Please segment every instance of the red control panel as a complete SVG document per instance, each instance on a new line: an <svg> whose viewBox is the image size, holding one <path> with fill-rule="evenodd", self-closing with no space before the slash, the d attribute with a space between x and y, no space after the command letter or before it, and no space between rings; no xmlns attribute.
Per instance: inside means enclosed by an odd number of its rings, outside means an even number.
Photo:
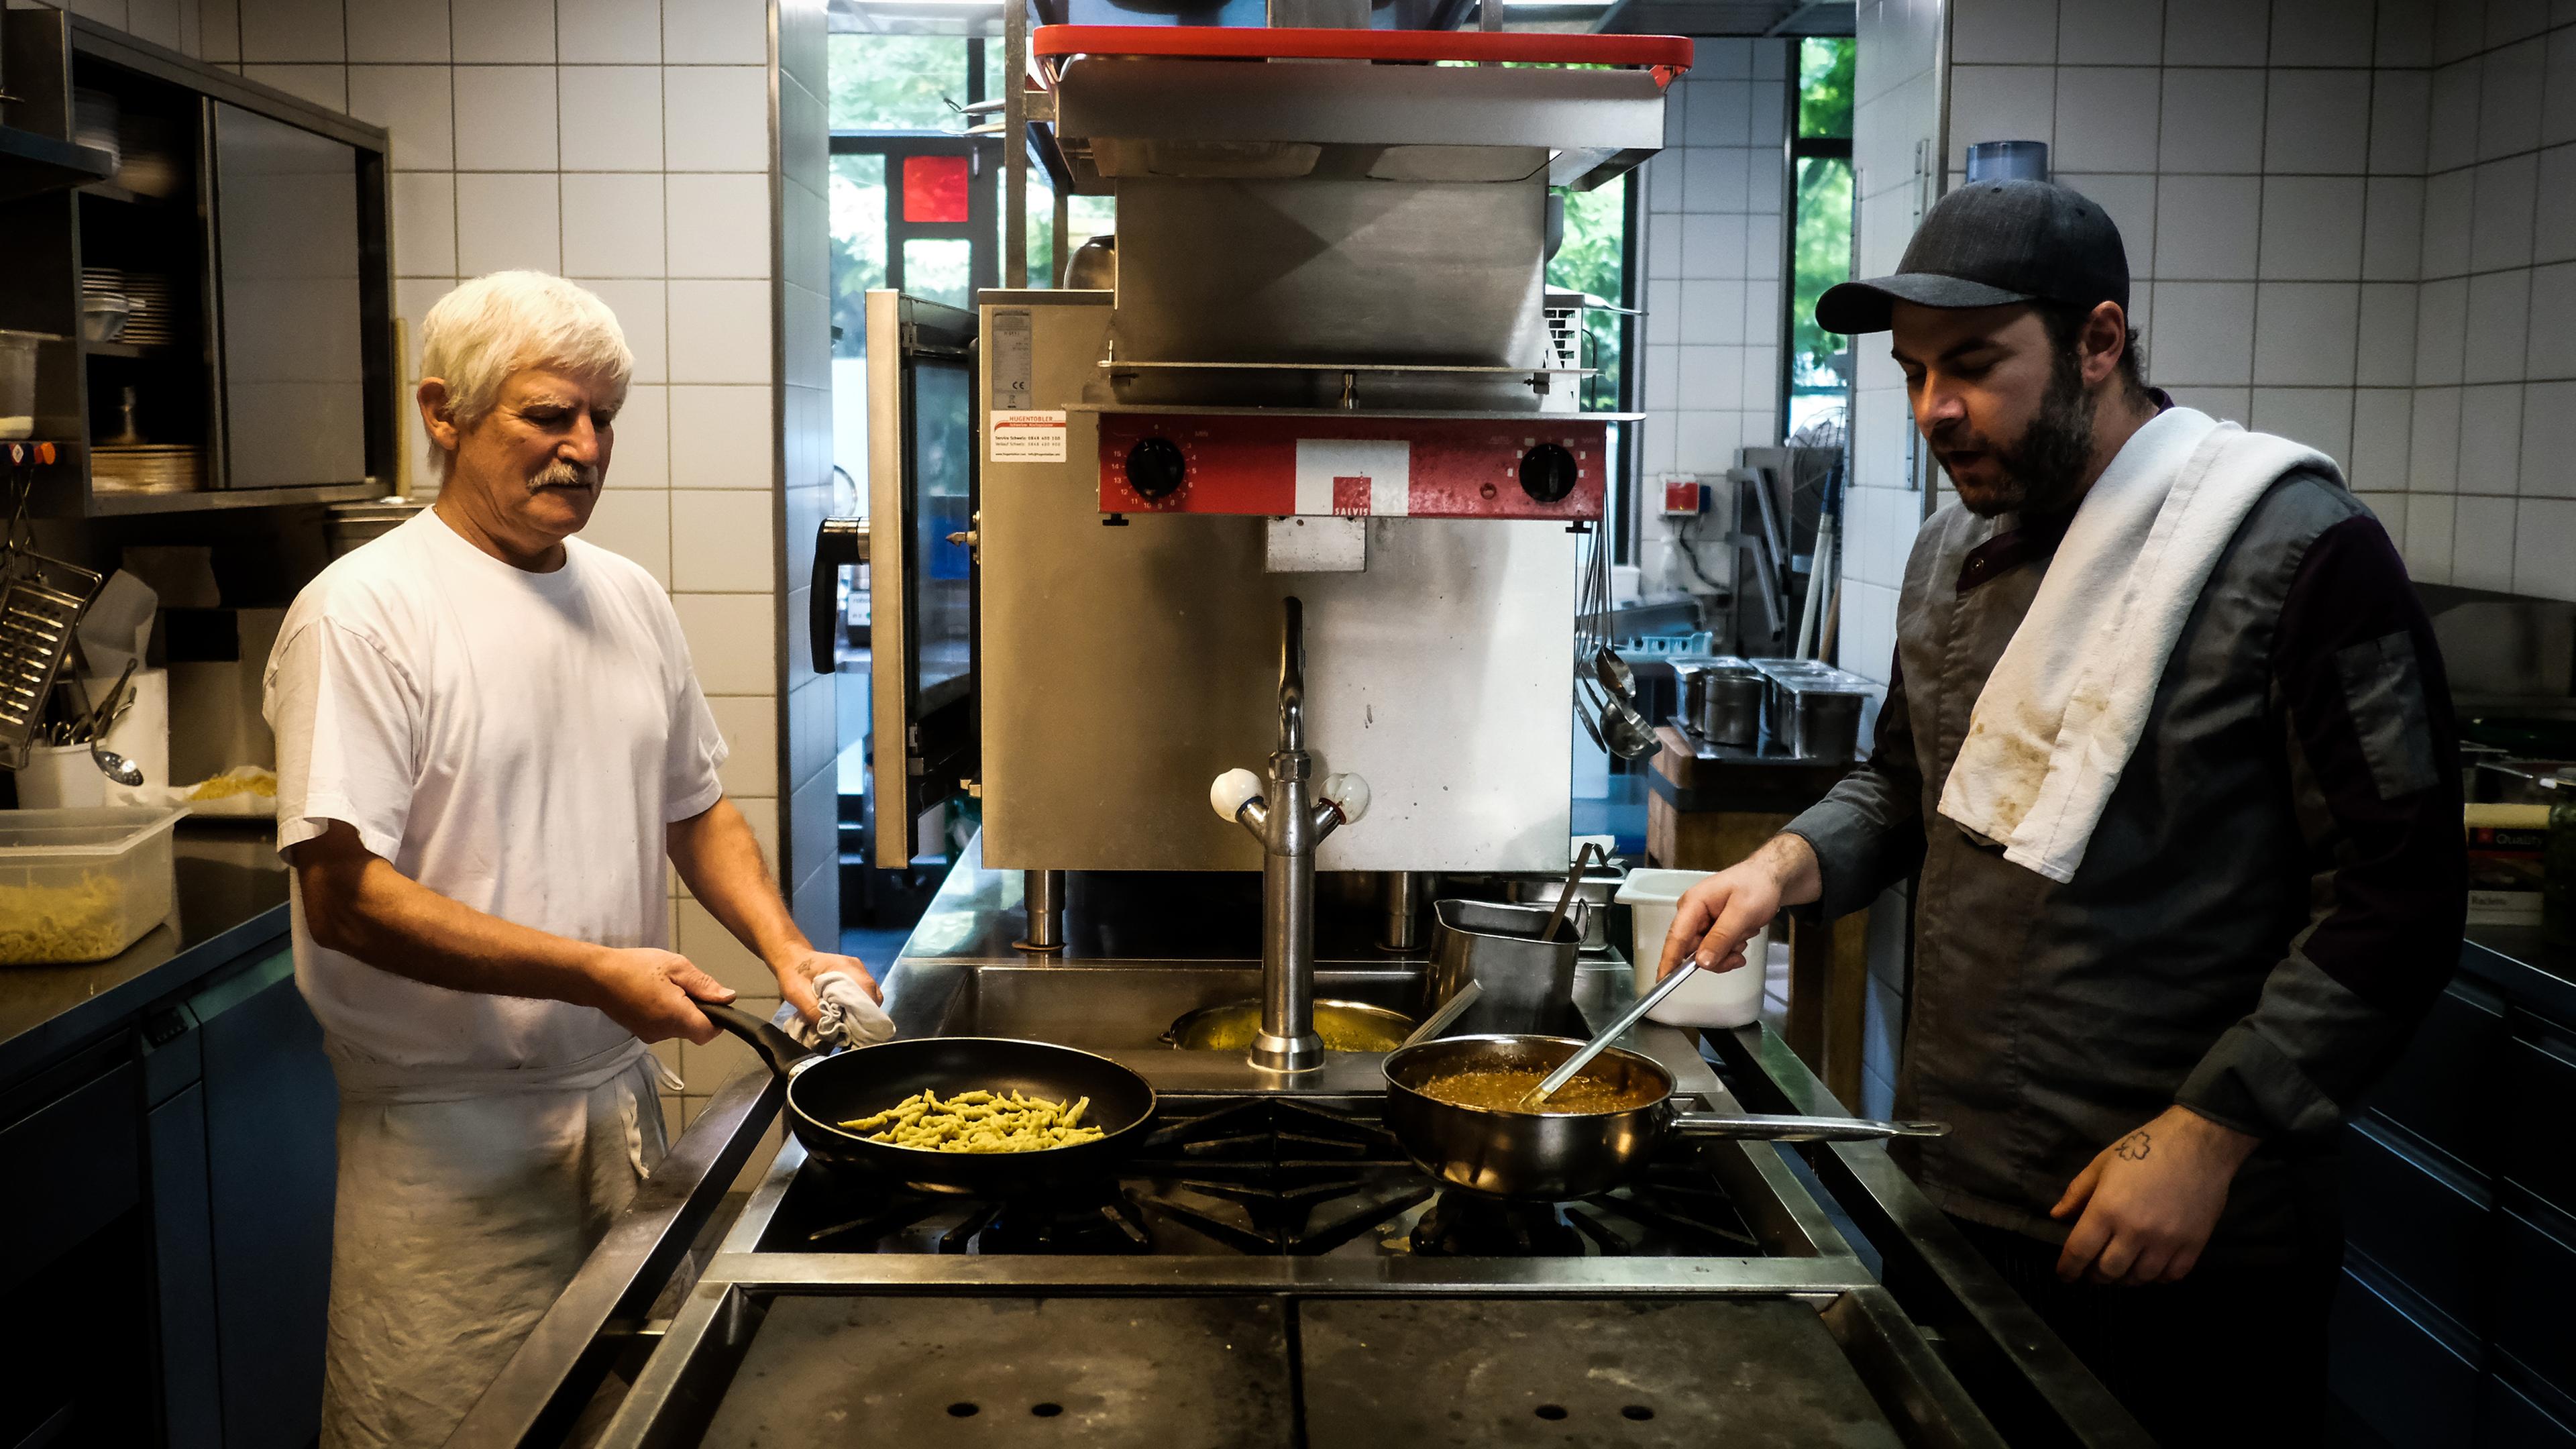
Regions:
<svg viewBox="0 0 2576 1449"><path fill-rule="evenodd" d="M1504 420L1117 413L1102 415L1099 428L1100 508L1105 513L1149 513L1596 520L1604 513L1607 424L1573 415L1538 415Z"/></svg>

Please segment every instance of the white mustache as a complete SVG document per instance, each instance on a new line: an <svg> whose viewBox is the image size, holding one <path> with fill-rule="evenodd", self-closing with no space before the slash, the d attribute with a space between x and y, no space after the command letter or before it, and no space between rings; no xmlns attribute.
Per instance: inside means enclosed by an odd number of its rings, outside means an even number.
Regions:
<svg viewBox="0 0 2576 1449"><path fill-rule="evenodd" d="M576 486L595 491L599 485L599 472L596 466L558 458L540 472L529 479L527 486L531 494L549 487L565 487Z"/></svg>

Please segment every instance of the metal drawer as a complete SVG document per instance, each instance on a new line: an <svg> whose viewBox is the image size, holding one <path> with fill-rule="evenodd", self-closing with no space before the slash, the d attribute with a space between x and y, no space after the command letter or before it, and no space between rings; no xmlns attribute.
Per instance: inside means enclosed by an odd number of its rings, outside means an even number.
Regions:
<svg viewBox="0 0 2576 1449"><path fill-rule="evenodd" d="M2555 1039L2541 1043L2514 1041L2509 1051L2508 1092L2514 1126L2507 1136L2503 1171L2507 1179L2576 1220L2576 1164L2566 1152L2566 1124L2571 1110L2576 1110L2576 1043Z"/></svg>
<svg viewBox="0 0 2576 1449"><path fill-rule="evenodd" d="M141 1195L138 1071L129 1061L87 1082L0 1129L0 1158L12 1188L0 1196L0 1241L10 1245L0 1260L0 1294L24 1282L136 1204Z"/></svg>
<svg viewBox="0 0 2576 1449"><path fill-rule="evenodd" d="M2490 1380L2484 1406L2480 1442L2484 1449L2576 1449L2576 1429L2509 1382L2499 1378Z"/></svg>
<svg viewBox="0 0 2576 1449"><path fill-rule="evenodd" d="M2388 1442L2416 1449L2469 1448L2483 1376L2464 1356L2398 1304L2395 1291L2376 1283L2361 1264L2349 1265L2333 1310L2330 1376L2332 1394Z"/></svg>
<svg viewBox="0 0 2576 1449"><path fill-rule="evenodd" d="M2348 1241L2417 1295L2473 1333L2485 1331L2491 1195L2482 1188L2459 1181L2448 1167L2416 1156L2411 1146L2383 1125L2363 1121L2346 1132L2345 1209Z"/></svg>
<svg viewBox="0 0 2576 1449"><path fill-rule="evenodd" d="M2518 1207L2508 1207L2499 1217L2501 1240L2497 1266L2499 1288L2494 1341L2497 1350L2514 1358L2525 1370L2563 1392L2576 1396L2576 1320L2566 1309L2576 1287L2576 1219L2543 1227Z"/></svg>
<svg viewBox="0 0 2576 1449"><path fill-rule="evenodd" d="M2438 997L2405 1054L2364 1102L2365 1107L2419 1135L2484 1177L2497 1172L2497 1114L2492 1110L2493 1068L2507 1042L2502 1005L2474 986L2455 982Z"/></svg>

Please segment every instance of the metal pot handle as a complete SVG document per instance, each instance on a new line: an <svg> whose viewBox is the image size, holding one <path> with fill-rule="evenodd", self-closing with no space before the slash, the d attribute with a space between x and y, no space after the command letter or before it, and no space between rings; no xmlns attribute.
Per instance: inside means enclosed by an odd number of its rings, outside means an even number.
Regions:
<svg viewBox="0 0 2576 1449"><path fill-rule="evenodd" d="M720 1028L745 1040L764 1060L771 1070L783 1080L791 1077L806 1064L822 1058L827 1053L805 1047L769 1021L735 1007L700 1001L698 1005L705 1015Z"/></svg>
<svg viewBox="0 0 2576 1449"><path fill-rule="evenodd" d="M1778 1141L1857 1141L1904 1137L1937 1137L1949 1134L1949 1124L1930 1121L1876 1121L1849 1118L1751 1114L1681 1113L1674 1118L1670 1130L1683 1135Z"/></svg>

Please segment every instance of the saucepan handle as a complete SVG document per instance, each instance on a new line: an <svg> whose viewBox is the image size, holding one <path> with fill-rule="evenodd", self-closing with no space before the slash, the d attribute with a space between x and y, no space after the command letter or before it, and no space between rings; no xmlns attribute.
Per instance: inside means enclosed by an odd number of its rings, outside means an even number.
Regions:
<svg viewBox="0 0 2576 1449"><path fill-rule="evenodd" d="M807 1048L769 1021L733 1006L702 1002L698 1006L711 1021L724 1030L745 1040L764 1060L773 1072L783 1079L789 1077L807 1060L821 1056L821 1052Z"/></svg>
<svg viewBox="0 0 2576 1449"><path fill-rule="evenodd" d="M1682 1113L1673 1120L1672 1130L1685 1135L1780 1141L1852 1141L1907 1137L1937 1137L1949 1134L1947 1123L1927 1121L1876 1121L1850 1118L1752 1114Z"/></svg>

